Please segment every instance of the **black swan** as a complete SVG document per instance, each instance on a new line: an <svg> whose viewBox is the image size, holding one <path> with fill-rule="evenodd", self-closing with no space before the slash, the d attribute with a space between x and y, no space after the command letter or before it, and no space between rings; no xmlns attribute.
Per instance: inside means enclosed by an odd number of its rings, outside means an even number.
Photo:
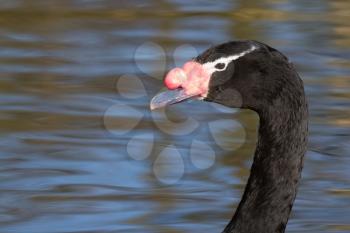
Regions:
<svg viewBox="0 0 350 233"><path fill-rule="evenodd" d="M196 98L221 104L229 107L250 109L257 112L260 118L258 134L258 140L250 175L241 200L232 219L223 231L225 233L279 233L284 232L295 199L303 165L303 159L307 146L308 122L308 110L302 82L294 67L282 53L267 45L256 41L233 41L210 48L200 55L187 63L181 68L174 68L167 75L164 81L169 90L155 96L151 102L151 109L180 102L189 98Z"/></svg>

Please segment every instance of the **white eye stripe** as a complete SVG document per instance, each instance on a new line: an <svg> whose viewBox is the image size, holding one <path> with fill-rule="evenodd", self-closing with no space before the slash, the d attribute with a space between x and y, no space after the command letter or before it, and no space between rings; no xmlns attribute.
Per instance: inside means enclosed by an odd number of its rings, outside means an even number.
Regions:
<svg viewBox="0 0 350 233"><path fill-rule="evenodd" d="M216 63L216 65L214 67L217 69L215 70L221 71L226 69L227 65L227 63Z"/></svg>
<svg viewBox="0 0 350 233"><path fill-rule="evenodd" d="M203 66L208 72L212 73L216 71L222 71L226 69L229 63L255 50L257 47L253 45L251 48L238 54L229 56L227 57L222 57L215 60L215 61L204 63ZM220 69L216 68L215 66L220 63L221 63L225 64L224 68Z"/></svg>

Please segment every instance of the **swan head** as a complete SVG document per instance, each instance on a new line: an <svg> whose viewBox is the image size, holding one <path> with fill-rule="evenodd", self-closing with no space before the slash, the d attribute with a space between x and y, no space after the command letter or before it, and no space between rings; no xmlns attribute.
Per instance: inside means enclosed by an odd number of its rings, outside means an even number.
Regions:
<svg viewBox="0 0 350 233"><path fill-rule="evenodd" d="M273 48L259 42L253 41L232 41L209 48L193 60L187 62L181 67L174 68L165 76L164 83L168 90L157 95L151 100L150 108L153 109L180 102L192 98L218 103L228 107L239 108L246 108L258 110L260 106L265 105L266 99L274 96L281 89L284 84L283 79L290 76L283 73L289 72L288 68L290 65L286 57Z"/></svg>

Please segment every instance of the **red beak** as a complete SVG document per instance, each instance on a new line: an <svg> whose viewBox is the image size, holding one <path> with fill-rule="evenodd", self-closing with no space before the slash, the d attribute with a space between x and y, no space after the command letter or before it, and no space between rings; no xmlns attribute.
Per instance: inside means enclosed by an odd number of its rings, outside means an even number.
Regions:
<svg viewBox="0 0 350 233"><path fill-rule="evenodd" d="M158 94L152 98L150 105L151 110L180 102L187 99L198 96L199 97L205 97L208 91L210 75L203 66L202 64L193 61L189 61L181 68L175 68L169 71L165 78L164 82L169 91L163 92Z"/></svg>

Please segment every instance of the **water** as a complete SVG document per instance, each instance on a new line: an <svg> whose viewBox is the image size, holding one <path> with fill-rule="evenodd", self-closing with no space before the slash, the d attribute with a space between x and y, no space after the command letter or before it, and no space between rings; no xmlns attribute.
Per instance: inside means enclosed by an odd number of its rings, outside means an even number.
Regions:
<svg viewBox="0 0 350 233"><path fill-rule="evenodd" d="M256 139L257 115L248 111L230 110L198 101L194 101L151 113L148 108L150 98L162 88L161 79L167 69L184 62L209 46L229 40L250 38L263 41L281 50L294 62L304 81L310 105L310 140L301 185L286 232L350 232L350 91L350 2L338 0L300 1L267 0L259 1L198 1L192 4L185 1L90 1L86 0L54 1L5 0L0 2L0 165L0 232L42 233L53 232L164 232L171 233L194 232L220 232L229 220L238 203L248 176Z"/></svg>

